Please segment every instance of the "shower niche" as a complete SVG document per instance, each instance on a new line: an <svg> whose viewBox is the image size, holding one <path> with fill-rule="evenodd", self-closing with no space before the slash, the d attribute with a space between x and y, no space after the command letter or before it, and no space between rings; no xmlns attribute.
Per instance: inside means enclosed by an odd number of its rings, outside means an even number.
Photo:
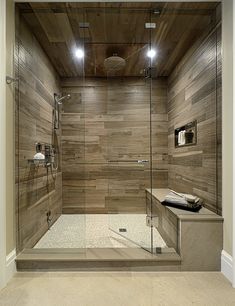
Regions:
<svg viewBox="0 0 235 306"><path fill-rule="evenodd" d="M196 145L197 141L197 121L195 120L185 125L175 129L175 146L176 148L185 146L189 146Z"/></svg>

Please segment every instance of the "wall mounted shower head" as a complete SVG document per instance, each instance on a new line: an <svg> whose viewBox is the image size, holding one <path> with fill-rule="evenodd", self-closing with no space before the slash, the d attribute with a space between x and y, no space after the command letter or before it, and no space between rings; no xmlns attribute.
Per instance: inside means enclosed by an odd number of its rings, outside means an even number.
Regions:
<svg viewBox="0 0 235 306"><path fill-rule="evenodd" d="M64 95L66 96L61 96L57 94L53 95L55 96L55 99L58 104L62 104L62 102L65 98L67 100L71 99L71 95L70 94Z"/></svg>

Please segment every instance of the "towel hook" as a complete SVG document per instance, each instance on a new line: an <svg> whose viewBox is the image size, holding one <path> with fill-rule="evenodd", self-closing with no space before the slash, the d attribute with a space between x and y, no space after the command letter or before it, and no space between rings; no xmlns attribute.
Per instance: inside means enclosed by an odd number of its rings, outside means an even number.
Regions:
<svg viewBox="0 0 235 306"><path fill-rule="evenodd" d="M6 76L6 83L9 84L13 84L11 83L16 82L20 79L16 78L13 78L9 76Z"/></svg>

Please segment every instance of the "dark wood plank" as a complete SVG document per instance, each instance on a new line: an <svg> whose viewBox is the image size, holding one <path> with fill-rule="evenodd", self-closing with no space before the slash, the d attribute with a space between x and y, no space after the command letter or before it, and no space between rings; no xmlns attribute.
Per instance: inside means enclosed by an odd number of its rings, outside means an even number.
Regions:
<svg viewBox="0 0 235 306"><path fill-rule="evenodd" d="M172 3L127 3L73 3L67 2L65 3L31 3L27 5L17 4L26 21L43 48L47 53L51 61L61 77L72 77L84 75L88 77L107 77L107 72L104 68L104 61L107 57L117 54L126 60L126 67L113 75L118 76L143 76L143 69L149 65L145 54L150 45L158 51L157 57L153 59L152 66L156 67L159 76L168 76L183 56L192 45L203 33L207 28L211 28L217 20L216 15L218 3L184 3L180 2ZM74 47L84 47L86 56L84 63L74 58ZM145 23L150 21L156 23L156 28L151 30L145 28ZM81 28L81 23L89 23L89 28ZM153 8L158 8L161 14L153 14Z"/></svg>

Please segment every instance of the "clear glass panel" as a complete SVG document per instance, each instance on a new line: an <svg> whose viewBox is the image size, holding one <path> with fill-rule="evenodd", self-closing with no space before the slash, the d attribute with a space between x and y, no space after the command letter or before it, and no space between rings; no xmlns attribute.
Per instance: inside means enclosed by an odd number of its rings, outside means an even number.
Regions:
<svg viewBox="0 0 235 306"><path fill-rule="evenodd" d="M215 23L216 17L210 18L215 12L208 14L202 11L194 11L193 3L167 3L159 14L153 11L150 21L157 24L156 29L151 30L151 48L156 50L157 54L152 63L152 88L151 93L152 153L153 195L160 188L168 188L180 193L191 194L202 199L206 208L221 215L221 184L220 180L221 174L221 61L220 46L221 40L220 25ZM167 243L166 247L179 251L178 238L180 228L176 217L178 209L165 208L156 204L156 200L152 200L152 219L157 221L157 227ZM185 135L196 134L196 141L192 144L186 138L181 147L176 145L176 139L175 130L182 127ZM190 29L190 35L184 24L192 25L192 14L197 22L197 31ZM153 226L153 241L158 242L161 238ZM171 25L166 32L163 25L166 20L174 21ZM178 210L179 214L194 214L184 210ZM196 130L191 130L191 122L195 122ZM154 248L162 245L153 243ZM190 129L186 129L187 124L190 124Z"/></svg>
<svg viewBox="0 0 235 306"><path fill-rule="evenodd" d="M172 230L171 226L168 225L168 217L163 216L167 211L163 213L160 202L157 201L154 195L159 194L159 190L168 188L168 120L167 97L167 77L163 77L164 73L160 70L162 65L167 63L167 59L166 54L168 46L166 44L161 38L164 34L164 28L159 26L159 14L161 14L161 20L164 20L164 11L160 6L159 9L152 9L150 13L150 22L152 25L150 32L150 37L149 48L150 52L149 63L151 78L151 91L150 95L151 113L151 128L150 132L151 142L151 188L150 193L147 193L147 210L151 220L152 228L152 251L161 253L163 249L168 247L169 240L167 241L166 237L168 237L168 229ZM177 230L175 226L175 229L169 236L176 233L177 236Z"/></svg>
<svg viewBox="0 0 235 306"><path fill-rule="evenodd" d="M151 187L151 140L150 135L151 121L151 78L144 77L148 70L149 61L146 55L150 46L150 29L145 29L145 23L150 21L149 10L107 8L105 14L106 55L105 61L107 80L107 116L109 121L105 123L107 136L107 152L108 184L107 207L109 215L109 227L114 240L118 244L129 247L140 247L150 250L152 245L151 226L147 226L146 197L146 189ZM119 31L115 33L113 25L119 23ZM151 213L151 207L149 211L149 222Z"/></svg>

